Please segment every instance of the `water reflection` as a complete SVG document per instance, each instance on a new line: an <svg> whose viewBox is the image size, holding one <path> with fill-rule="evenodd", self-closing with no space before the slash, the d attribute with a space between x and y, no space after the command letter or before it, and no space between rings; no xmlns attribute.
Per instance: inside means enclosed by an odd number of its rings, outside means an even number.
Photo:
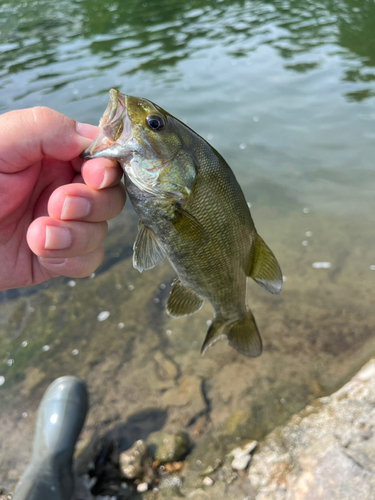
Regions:
<svg viewBox="0 0 375 500"><path fill-rule="evenodd" d="M140 70L159 74L168 71L182 61L194 56L197 51L207 51L219 46L224 53L240 59L244 58L262 44L270 45L285 61L285 68L302 73L316 70L327 57L340 57L343 63L342 79L348 82L361 84L361 88L346 93L346 98L360 101L374 95L375 39L372 34L375 18L375 4L368 0L315 3L308 1L212 1L131 0L127 2L78 0L55 3L47 1L6 2L1 8L1 41L0 78L28 71L30 83L38 83L38 88L51 93L81 79L92 79L109 70L116 71L117 76L134 74ZM76 61L77 55L83 64L75 65L73 74L69 62ZM21 93L14 97L19 100L27 95ZM96 56L95 61L88 54Z"/></svg>

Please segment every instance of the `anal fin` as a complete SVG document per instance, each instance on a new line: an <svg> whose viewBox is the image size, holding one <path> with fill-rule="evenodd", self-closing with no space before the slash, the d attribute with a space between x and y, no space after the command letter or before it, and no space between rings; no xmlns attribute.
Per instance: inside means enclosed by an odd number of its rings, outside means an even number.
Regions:
<svg viewBox="0 0 375 500"><path fill-rule="evenodd" d="M195 292L189 288L185 287L177 277L173 284L173 285L166 309L168 314L172 317L179 317L186 316L192 314L196 312L202 307L204 300L199 296Z"/></svg>
<svg viewBox="0 0 375 500"><path fill-rule="evenodd" d="M165 252L160 246L153 232L139 221L139 227L137 236L133 246L133 267L141 272L153 268L165 258Z"/></svg>
<svg viewBox="0 0 375 500"><path fill-rule="evenodd" d="M253 262L251 263L248 275L261 286L271 293L276 294L280 292L282 285L282 273L278 263L273 253L272 252L260 236L256 233L255 244L255 250Z"/></svg>

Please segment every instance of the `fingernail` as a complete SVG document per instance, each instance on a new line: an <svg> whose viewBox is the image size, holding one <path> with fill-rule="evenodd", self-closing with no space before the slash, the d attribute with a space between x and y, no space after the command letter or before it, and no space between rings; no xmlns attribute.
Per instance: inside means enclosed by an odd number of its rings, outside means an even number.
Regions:
<svg viewBox="0 0 375 500"><path fill-rule="evenodd" d="M103 179L99 187L99 189L101 189L105 187L106 187L108 176L108 170L107 167L104 171L104 174Z"/></svg>
<svg viewBox="0 0 375 500"><path fill-rule="evenodd" d="M89 200L83 197L75 196L66 196L62 207L60 219L65 220L79 219L83 218L89 214L91 207Z"/></svg>
<svg viewBox="0 0 375 500"><path fill-rule="evenodd" d="M76 132L80 135L86 138L93 139L98 132L99 131L98 127L88 124L84 123L76 122Z"/></svg>
<svg viewBox="0 0 375 500"><path fill-rule="evenodd" d="M39 261L43 264L58 265L65 264L67 260L65 257L65 259L57 258L46 258L38 257Z"/></svg>
<svg viewBox="0 0 375 500"><path fill-rule="evenodd" d="M44 248L50 250L61 250L69 247L71 243L71 236L70 231L66 228L55 226L46 226L46 231L45 244Z"/></svg>

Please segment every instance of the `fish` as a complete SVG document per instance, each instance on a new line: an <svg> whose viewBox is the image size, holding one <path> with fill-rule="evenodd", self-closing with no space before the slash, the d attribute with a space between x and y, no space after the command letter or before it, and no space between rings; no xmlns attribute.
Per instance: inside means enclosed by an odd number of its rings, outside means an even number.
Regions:
<svg viewBox="0 0 375 500"><path fill-rule="evenodd" d="M12 500L71 500L77 485L75 479L73 469L73 456L76 442L83 426L88 410L88 397L86 384L81 379L71 376L66 376L55 379L45 392L38 408L32 456L29 464L17 483Z"/></svg>
<svg viewBox="0 0 375 500"><path fill-rule="evenodd" d="M124 94L111 88L109 103L99 123L100 131L96 139L81 155L85 159L103 157L116 159L123 168L127 194L139 218L138 232L133 247L133 266L141 272L152 268L167 258L177 274L166 307L167 313L174 318L187 316L198 311L206 298L214 307L214 317L209 327L201 351L203 355L218 339L226 338L231 346L244 356L257 357L262 353L262 341L253 315L247 304L247 281L248 277L273 294L279 293L282 286L282 274L279 264L270 249L256 231L249 207L233 172L222 156L204 139L181 121L149 100Z"/></svg>

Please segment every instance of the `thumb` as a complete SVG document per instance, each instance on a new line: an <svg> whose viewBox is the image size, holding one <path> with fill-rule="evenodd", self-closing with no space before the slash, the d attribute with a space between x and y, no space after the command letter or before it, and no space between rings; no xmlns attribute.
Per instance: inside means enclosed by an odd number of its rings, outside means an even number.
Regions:
<svg viewBox="0 0 375 500"><path fill-rule="evenodd" d="M12 173L22 170L31 164L49 156L56 159L68 161L80 155L83 150L88 147L97 134L99 129L90 125L78 123L62 114L46 107L35 107L11 112L0 115L1 142L0 147L0 172L7 173Z"/></svg>

